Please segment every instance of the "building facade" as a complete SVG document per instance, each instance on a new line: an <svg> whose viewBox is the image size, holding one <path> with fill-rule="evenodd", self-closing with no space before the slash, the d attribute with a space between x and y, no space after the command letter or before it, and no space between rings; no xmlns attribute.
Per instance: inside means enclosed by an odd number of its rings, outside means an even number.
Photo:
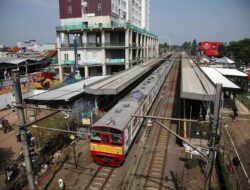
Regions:
<svg viewBox="0 0 250 190"><path fill-rule="evenodd" d="M60 16L61 25L56 27L57 35L58 63L58 67L60 75L60 79L63 80L63 73L73 73L76 66L83 77L87 78L90 76L112 74L128 68L132 66L146 61L158 56L159 48L159 44L157 36L149 32L149 0L59 0Z"/></svg>

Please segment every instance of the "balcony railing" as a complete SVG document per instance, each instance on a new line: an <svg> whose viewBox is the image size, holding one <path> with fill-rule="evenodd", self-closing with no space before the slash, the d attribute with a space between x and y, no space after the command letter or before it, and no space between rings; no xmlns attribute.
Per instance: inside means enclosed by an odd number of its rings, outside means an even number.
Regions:
<svg viewBox="0 0 250 190"><path fill-rule="evenodd" d="M104 47L125 47L125 42L117 43L110 42L107 42L103 43L81 43L79 44L78 42L77 47L88 48ZM64 48L73 48L74 46L75 45L71 43L69 44L61 44L61 47Z"/></svg>
<svg viewBox="0 0 250 190"><path fill-rule="evenodd" d="M75 64L75 60L65 60L64 59L63 64Z"/></svg>
<svg viewBox="0 0 250 190"><path fill-rule="evenodd" d="M88 65L92 65L101 64L101 61L98 59L87 59L89 60L84 60L83 63Z"/></svg>
<svg viewBox="0 0 250 190"><path fill-rule="evenodd" d="M124 47L125 46L125 42L120 42L116 43L112 42L105 42L104 45L106 47L111 47L109 46L114 47L116 46L117 47Z"/></svg>
<svg viewBox="0 0 250 190"><path fill-rule="evenodd" d="M115 59L107 58L106 61L107 64L124 64L125 63L125 59L123 58Z"/></svg>
<svg viewBox="0 0 250 190"><path fill-rule="evenodd" d="M130 28L141 33L143 33L150 36L157 38L158 38L158 36L144 29L142 29L129 23L125 22L119 22L121 23L112 22L114 23L110 23L102 24L104 23L99 23L88 25L84 24L86 23L70 24L66 24L62 26L56 26L56 31L73 30L81 30L92 29L109 28L113 29L122 28Z"/></svg>

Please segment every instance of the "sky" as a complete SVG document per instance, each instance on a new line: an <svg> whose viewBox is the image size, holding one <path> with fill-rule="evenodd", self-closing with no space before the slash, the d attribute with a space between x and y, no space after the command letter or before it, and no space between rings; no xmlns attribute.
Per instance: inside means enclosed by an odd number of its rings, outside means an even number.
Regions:
<svg viewBox="0 0 250 190"><path fill-rule="evenodd" d="M181 45L186 41L192 41L195 39L198 41L221 41L225 42L232 41L236 41L247 37L250 38L250 0L151 0L150 21L150 31L158 35L161 42L169 42L171 39L171 44ZM55 26L60 25L59 14L58 0L0 0L0 44L11 46L15 46L17 41L26 41L31 39L35 39L40 43L44 43L48 42L53 43L56 41L56 37Z"/></svg>

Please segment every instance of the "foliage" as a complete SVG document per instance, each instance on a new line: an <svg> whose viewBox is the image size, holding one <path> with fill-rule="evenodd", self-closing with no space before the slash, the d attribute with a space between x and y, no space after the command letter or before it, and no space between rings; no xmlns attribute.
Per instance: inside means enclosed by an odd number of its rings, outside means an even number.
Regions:
<svg viewBox="0 0 250 190"><path fill-rule="evenodd" d="M159 48L164 48L165 49L169 48L169 45L167 43L164 43L159 45L161 47Z"/></svg>
<svg viewBox="0 0 250 190"><path fill-rule="evenodd" d="M186 164L187 168L190 169L195 168L198 164L198 160L195 158L191 158L193 159L189 159Z"/></svg>
<svg viewBox="0 0 250 190"><path fill-rule="evenodd" d="M230 42L229 45L221 45L219 51L222 57L226 55L232 58L236 61L236 63L246 64L246 65L250 63L250 38L246 38L237 42L233 41Z"/></svg>
<svg viewBox="0 0 250 190"><path fill-rule="evenodd" d="M191 50L191 55L196 56L197 54L198 49L198 45L196 39L194 39L192 43Z"/></svg>
<svg viewBox="0 0 250 190"><path fill-rule="evenodd" d="M38 150L42 149L43 148L49 144L52 140L65 139L67 135L67 134L61 132L49 130L41 129L33 129L32 132L33 135L36 139L36 143ZM39 127L52 128L63 129L67 129L67 123L65 119L61 115L57 115L50 118L42 121L37 124Z"/></svg>
<svg viewBox="0 0 250 190"><path fill-rule="evenodd" d="M181 46L183 50L187 51L185 52L190 52L191 48L191 42L189 42L185 41L182 45L183 46Z"/></svg>
<svg viewBox="0 0 250 190"><path fill-rule="evenodd" d="M237 94L237 98L250 110L250 101L247 96L247 94L243 93L241 94Z"/></svg>
<svg viewBox="0 0 250 190"><path fill-rule="evenodd" d="M0 171L2 170L11 163L11 158L13 157L14 153L12 150L12 148L0 148Z"/></svg>
<svg viewBox="0 0 250 190"><path fill-rule="evenodd" d="M219 174L221 181L221 188L226 190L230 190L231 188L230 182L229 179L229 174L224 162L223 157L221 153L222 152L218 152L217 154L217 158L216 158Z"/></svg>
<svg viewBox="0 0 250 190"><path fill-rule="evenodd" d="M223 57L227 56L228 50L227 46L225 44L221 44L219 47L219 53L220 57Z"/></svg>
<svg viewBox="0 0 250 190"><path fill-rule="evenodd" d="M196 39L194 39L192 43L190 42L185 41L182 45L181 48L187 52L188 53L189 53L194 56L197 54L198 49L198 45Z"/></svg>

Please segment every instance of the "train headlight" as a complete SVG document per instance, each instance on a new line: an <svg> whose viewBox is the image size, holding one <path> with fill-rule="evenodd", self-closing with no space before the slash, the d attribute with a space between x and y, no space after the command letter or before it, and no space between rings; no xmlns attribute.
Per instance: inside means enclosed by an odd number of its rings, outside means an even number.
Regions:
<svg viewBox="0 0 250 190"><path fill-rule="evenodd" d="M116 148L116 153L119 154L120 152L120 148Z"/></svg>

